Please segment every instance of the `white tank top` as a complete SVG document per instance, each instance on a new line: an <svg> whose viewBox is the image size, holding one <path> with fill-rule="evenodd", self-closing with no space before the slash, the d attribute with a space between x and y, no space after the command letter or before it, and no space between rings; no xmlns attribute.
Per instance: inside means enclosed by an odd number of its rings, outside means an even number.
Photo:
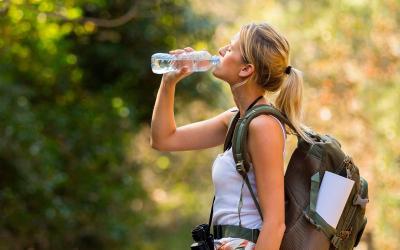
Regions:
<svg viewBox="0 0 400 250"><path fill-rule="evenodd" d="M250 192L241 175L237 171L232 152L232 147L230 149L218 155L215 160L212 167L212 178L215 190L215 199L213 213L213 225L239 225L239 215L238 210L240 199L241 190L243 184L242 206L240 214L241 226L246 228L257 229L261 229L262 225L262 221L255 204L251 196ZM258 197L254 172L254 169L251 164L248 174L248 178L255 195ZM274 117L279 123L286 140L286 134L283 125Z"/></svg>

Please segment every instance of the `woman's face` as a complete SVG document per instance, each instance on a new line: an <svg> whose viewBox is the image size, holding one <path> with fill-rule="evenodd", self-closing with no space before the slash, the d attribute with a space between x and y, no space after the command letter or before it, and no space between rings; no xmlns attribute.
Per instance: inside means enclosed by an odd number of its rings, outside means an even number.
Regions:
<svg viewBox="0 0 400 250"><path fill-rule="evenodd" d="M239 38L239 34L236 34L233 38L229 44L219 49L220 60L220 64L213 70L213 75L218 78L228 82L228 83L233 84L240 82L244 80L243 78L239 76L239 73L245 65L242 55L240 51Z"/></svg>

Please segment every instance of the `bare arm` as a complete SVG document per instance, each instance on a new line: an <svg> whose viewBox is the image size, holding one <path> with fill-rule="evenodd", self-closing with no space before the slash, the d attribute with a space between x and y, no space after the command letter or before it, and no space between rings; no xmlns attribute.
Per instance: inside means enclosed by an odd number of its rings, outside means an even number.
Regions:
<svg viewBox="0 0 400 250"><path fill-rule="evenodd" d="M254 167L257 187L260 205L263 215L264 220L262 229L256 245L256 249L271 249L275 250L279 249L285 229L284 198L284 158L283 154L284 144L284 138L280 125L272 116L257 116L250 124L249 131L249 150L252 162Z"/></svg>
<svg viewBox="0 0 400 250"><path fill-rule="evenodd" d="M222 144L224 141L229 119L232 117L233 113L229 111L226 111L210 119L190 124L177 128L176 125L174 115L174 99L176 84L183 78L188 75L187 68L183 68L181 71L164 74L161 83L157 96L153 112L151 126L151 144L153 148L164 151L176 151L202 149L216 146Z"/></svg>
<svg viewBox="0 0 400 250"><path fill-rule="evenodd" d="M162 81L157 97L153 113L151 127L151 144L153 148L164 151L174 151L191 150L208 148L220 145L224 142L225 137L229 120L233 114L230 110L226 111L210 119L190 124L176 128L174 116L174 101L175 85L169 85Z"/></svg>

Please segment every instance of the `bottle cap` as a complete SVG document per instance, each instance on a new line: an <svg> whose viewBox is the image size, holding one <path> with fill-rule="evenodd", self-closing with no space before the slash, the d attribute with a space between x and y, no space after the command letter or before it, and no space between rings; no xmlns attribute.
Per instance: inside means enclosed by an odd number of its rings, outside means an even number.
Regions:
<svg viewBox="0 0 400 250"><path fill-rule="evenodd" d="M220 63L220 59L219 56L215 56L215 55L211 57L212 64L215 65L219 64Z"/></svg>

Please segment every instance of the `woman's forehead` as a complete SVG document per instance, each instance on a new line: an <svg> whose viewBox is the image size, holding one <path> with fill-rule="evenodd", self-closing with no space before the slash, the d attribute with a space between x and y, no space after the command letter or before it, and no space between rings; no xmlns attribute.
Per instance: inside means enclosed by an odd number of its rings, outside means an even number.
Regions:
<svg viewBox="0 0 400 250"><path fill-rule="evenodd" d="M237 44L239 40L239 33L236 33L231 39L230 43L231 45L232 46Z"/></svg>
<svg viewBox="0 0 400 250"><path fill-rule="evenodd" d="M240 36L240 35L239 31L238 33L234 34L232 38L231 39L231 43L238 41Z"/></svg>

